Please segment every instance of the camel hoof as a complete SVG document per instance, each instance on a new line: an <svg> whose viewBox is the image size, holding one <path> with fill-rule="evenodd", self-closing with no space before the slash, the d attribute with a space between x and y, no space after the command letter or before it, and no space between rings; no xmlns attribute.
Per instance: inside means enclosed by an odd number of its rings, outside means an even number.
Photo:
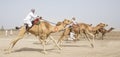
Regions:
<svg viewBox="0 0 120 57"><path fill-rule="evenodd" d="M57 47L60 51L61 50L63 49L59 46L56 46L55 44L54 49Z"/></svg>
<svg viewBox="0 0 120 57"><path fill-rule="evenodd" d="M61 52L61 50L58 50L59 55Z"/></svg>
<svg viewBox="0 0 120 57"><path fill-rule="evenodd" d="M12 53L12 51L8 51L3 54L8 54Z"/></svg>
<svg viewBox="0 0 120 57"><path fill-rule="evenodd" d="M61 46L60 48L59 46L59 50L62 50Z"/></svg>
<svg viewBox="0 0 120 57"><path fill-rule="evenodd" d="M95 45L91 44L91 47L94 48L94 46Z"/></svg>
<svg viewBox="0 0 120 57"><path fill-rule="evenodd" d="M4 49L4 51L8 51L8 49Z"/></svg>
<svg viewBox="0 0 120 57"><path fill-rule="evenodd" d="M4 49L4 51L10 51L10 49Z"/></svg>
<svg viewBox="0 0 120 57"><path fill-rule="evenodd" d="M6 52L3 54L10 54L10 52Z"/></svg>
<svg viewBox="0 0 120 57"><path fill-rule="evenodd" d="M47 54L47 52L45 51L43 51L43 54Z"/></svg>

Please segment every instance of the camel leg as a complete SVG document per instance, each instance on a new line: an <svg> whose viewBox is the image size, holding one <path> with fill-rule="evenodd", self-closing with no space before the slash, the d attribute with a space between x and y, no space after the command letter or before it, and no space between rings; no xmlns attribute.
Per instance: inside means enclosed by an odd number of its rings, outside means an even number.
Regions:
<svg viewBox="0 0 120 57"><path fill-rule="evenodd" d="M98 34L95 34L95 38L97 38Z"/></svg>
<svg viewBox="0 0 120 57"><path fill-rule="evenodd" d="M50 38L55 44L59 49L60 50L62 49L60 47L52 36L49 36Z"/></svg>
<svg viewBox="0 0 120 57"><path fill-rule="evenodd" d="M87 35L88 34L85 34L85 38L87 38L87 39L92 47L93 47L93 44L91 40Z"/></svg>
<svg viewBox="0 0 120 57"><path fill-rule="evenodd" d="M79 34L77 32L75 36L76 40L74 41L79 40Z"/></svg>
<svg viewBox="0 0 120 57"><path fill-rule="evenodd" d="M47 39L45 42L45 44L47 44L52 40L48 38Z"/></svg>
<svg viewBox="0 0 120 57"><path fill-rule="evenodd" d="M101 38L102 38L103 41L103 33Z"/></svg>
<svg viewBox="0 0 120 57"><path fill-rule="evenodd" d="M19 34L18 34L17 38L13 39L12 42L11 42L9 47L7 47L9 48L4 50L6 51L10 51L7 53L10 53L12 48L13 48L18 41L23 38L26 31L24 27L23 26L20 30Z"/></svg>
<svg viewBox="0 0 120 57"><path fill-rule="evenodd" d="M45 45L45 41L43 40L42 40L43 52L44 54L48 53L46 51Z"/></svg>
<svg viewBox="0 0 120 57"><path fill-rule="evenodd" d="M19 35L17 38L16 38L12 40L9 47L7 47L9 48L4 50L9 52L7 53L11 53L12 48L13 48L18 41L24 37L24 34Z"/></svg>
<svg viewBox="0 0 120 57"><path fill-rule="evenodd" d="M59 39L57 43L61 43L59 44L61 45L64 38L67 38L68 34L69 33L65 33L65 31Z"/></svg>
<svg viewBox="0 0 120 57"><path fill-rule="evenodd" d="M94 48L94 44L93 43L89 37L87 35L93 36L93 39L94 37L95 36L91 33L87 31L86 30L86 34L84 31L85 36L88 40L93 48ZM94 38L93 40L94 42Z"/></svg>
<svg viewBox="0 0 120 57"><path fill-rule="evenodd" d="M40 34L39 35L39 40L41 43L43 47L43 53L46 54L47 54L45 46L46 42L46 37L48 36L44 33Z"/></svg>
<svg viewBox="0 0 120 57"><path fill-rule="evenodd" d="M87 33L84 32L86 31L82 31L81 33L80 31L80 35L84 38L87 38Z"/></svg>
<svg viewBox="0 0 120 57"><path fill-rule="evenodd" d="M62 37L61 35L61 39L60 37L57 43L61 43L59 44L62 45L64 38L68 38L67 35L63 35Z"/></svg>
<svg viewBox="0 0 120 57"><path fill-rule="evenodd" d="M62 41L63 37L64 39L64 35L63 35L58 39L58 43L57 41L58 45L60 43L61 45Z"/></svg>
<svg viewBox="0 0 120 57"><path fill-rule="evenodd" d="M92 33L88 33L91 37L92 35L92 42L89 37L88 39L91 43L91 45L94 49L94 43L95 43L94 39L94 35Z"/></svg>
<svg viewBox="0 0 120 57"><path fill-rule="evenodd" d="M62 43L62 39L63 41L64 37L68 37L67 36L70 32L70 30L69 29L65 29L65 30L60 37L57 43L60 43L61 46Z"/></svg>
<svg viewBox="0 0 120 57"><path fill-rule="evenodd" d="M102 40L105 40L103 38L105 35L105 33L102 33L102 38L101 36Z"/></svg>
<svg viewBox="0 0 120 57"><path fill-rule="evenodd" d="M90 38L88 36L85 38L87 38L91 46L94 47L94 46Z"/></svg>

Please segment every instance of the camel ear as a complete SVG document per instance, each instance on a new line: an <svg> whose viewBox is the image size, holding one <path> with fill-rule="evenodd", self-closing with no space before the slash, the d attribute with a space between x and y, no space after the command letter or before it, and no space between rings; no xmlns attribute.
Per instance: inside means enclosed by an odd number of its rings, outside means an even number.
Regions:
<svg viewBox="0 0 120 57"><path fill-rule="evenodd" d="M105 25L108 26L108 24Z"/></svg>
<svg viewBox="0 0 120 57"><path fill-rule="evenodd" d="M92 24L89 25L92 26Z"/></svg>
<svg viewBox="0 0 120 57"><path fill-rule="evenodd" d="M102 24L103 23L99 23L98 25Z"/></svg>
<svg viewBox="0 0 120 57"><path fill-rule="evenodd" d="M64 22L68 20L66 19L64 19L63 23L66 23Z"/></svg>

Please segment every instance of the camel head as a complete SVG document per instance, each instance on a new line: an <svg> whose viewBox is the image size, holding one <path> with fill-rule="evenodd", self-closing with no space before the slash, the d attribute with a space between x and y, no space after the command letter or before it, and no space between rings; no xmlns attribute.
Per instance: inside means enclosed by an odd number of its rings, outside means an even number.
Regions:
<svg viewBox="0 0 120 57"><path fill-rule="evenodd" d="M111 29L116 29L112 27L111 27Z"/></svg>
<svg viewBox="0 0 120 57"><path fill-rule="evenodd" d="M96 26L98 26L102 28L106 27L107 25L108 27L108 24L100 23Z"/></svg>
<svg viewBox="0 0 120 57"><path fill-rule="evenodd" d="M92 24L88 24L88 26L92 26Z"/></svg>
<svg viewBox="0 0 120 57"><path fill-rule="evenodd" d="M108 30L113 30L116 29L112 27Z"/></svg>
<svg viewBox="0 0 120 57"><path fill-rule="evenodd" d="M62 25L61 24L62 22L57 22L56 26Z"/></svg>
<svg viewBox="0 0 120 57"><path fill-rule="evenodd" d="M111 27L107 32L110 32L116 28Z"/></svg>
<svg viewBox="0 0 120 57"><path fill-rule="evenodd" d="M67 19L64 19L63 23L67 25L72 23L73 22Z"/></svg>
<svg viewBox="0 0 120 57"><path fill-rule="evenodd" d="M66 25L73 23L69 20L66 19L62 22L57 22L56 26L58 26L62 24L63 23Z"/></svg>

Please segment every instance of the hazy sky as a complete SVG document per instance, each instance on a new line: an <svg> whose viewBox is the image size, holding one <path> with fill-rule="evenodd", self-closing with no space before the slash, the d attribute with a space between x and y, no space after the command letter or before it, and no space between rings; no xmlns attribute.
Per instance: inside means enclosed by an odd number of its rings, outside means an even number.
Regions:
<svg viewBox="0 0 120 57"><path fill-rule="evenodd" d="M43 16L43 18L54 23L59 22L57 21L61 21L66 18L69 19L73 18L71 17L76 17L77 21L80 22L88 23L96 25L97 24L101 22L103 22L109 25L109 27L111 27L120 28L120 0L0 0L0 26L4 26L6 28L15 28L13 27L23 25L23 20L32 8L36 9L36 14L40 16Z"/></svg>

